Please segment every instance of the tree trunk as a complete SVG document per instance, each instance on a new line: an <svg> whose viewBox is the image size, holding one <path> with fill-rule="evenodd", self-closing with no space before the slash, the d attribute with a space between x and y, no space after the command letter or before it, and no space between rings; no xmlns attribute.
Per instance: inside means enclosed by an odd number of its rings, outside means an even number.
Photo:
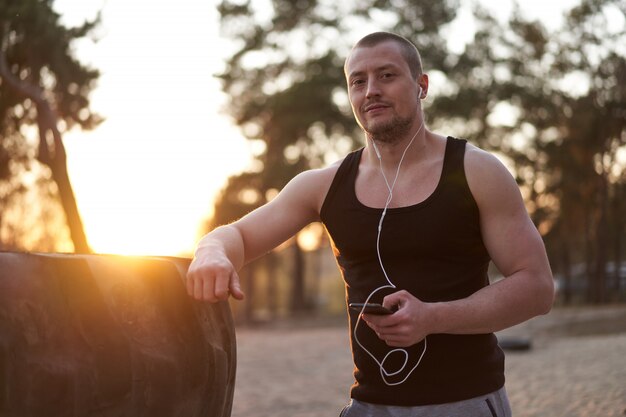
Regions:
<svg viewBox="0 0 626 417"><path fill-rule="evenodd" d="M57 128L57 121L47 101L42 100L37 105L40 142L38 159L50 168L54 182L56 183L72 241L74 245L74 252L79 253L92 253L88 243L67 169L67 162L65 150L60 133ZM52 147L50 145L48 138L49 133L51 137Z"/></svg>
<svg viewBox="0 0 626 417"><path fill-rule="evenodd" d="M277 272L277 256L274 252L270 252L265 256L267 276L267 308L269 312L270 320L276 318L278 314L278 299Z"/></svg>
<svg viewBox="0 0 626 417"><path fill-rule="evenodd" d="M564 305L569 305L572 301L572 289L571 266L571 262L569 246L567 236L562 236L561 243L561 266L562 280L561 284L562 286L561 291L562 297L562 301Z"/></svg>
<svg viewBox="0 0 626 417"><path fill-rule="evenodd" d="M253 324L255 320L254 315L255 286L255 278L257 266L257 261L248 264L245 268L241 269L243 273L240 277L246 298L243 303L244 310L242 319L244 324L249 325Z"/></svg>
<svg viewBox="0 0 626 417"><path fill-rule="evenodd" d="M614 225L614 231L615 235L613 240L614 244L613 248L615 269L614 272L614 277L613 290L615 295L619 297L621 286L622 240L624 225L622 219L622 203L621 205L622 191L621 184L618 184L615 188L615 194L613 198L613 216L612 220Z"/></svg>
<svg viewBox="0 0 626 417"><path fill-rule="evenodd" d="M608 246L608 186L606 177L600 177L599 194L600 202L598 206L598 220L596 224L595 261L593 300L594 304L598 304L606 302L606 270Z"/></svg>
<svg viewBox="0 0 626 417"><path fill-rule="evenodd" d="M305 292L305 285L304 262L302 250L299 245L295 237L292 247L293 255L292 292L291 297L291 312L297 314L301 313L307 310L307 306Z"/></svg>
<svg viewBox="0 0 626 417"><path fill-rule="evenodd" d="M0 75L7 85L29 98L36 104L39 133L39 151L38 158L40 162L48 166L52 173L52 178L57 186L61 203L74 247L74 251L78 253L91 253L80 216L67 170L66 156L60 133L57 127L57 119L53 112L49 103L44 96L43 90L38 86L29 84L14 76L9 69L5 59L4 50L0 49Z"/></svg>
<svg viewBox="0 0 626 417"><path fill-rule="evenodd" d="M323 258L321 249L318 248L309 253L310 266L308 269L309 273L309 292L310 308L315 311L318 309L320 296L320 284Z"/></svg>
<svg viewBox="0 0 626 417"><path fill-rule="evenodd" d="M586 293L586 302L593 303L594 270L593 266L595 258L595 252L593 235L592 231L593 227L593 211L587 204L584 211L585 213L585 226L584 230L585 246L585 272L587 284Z"/></svg>

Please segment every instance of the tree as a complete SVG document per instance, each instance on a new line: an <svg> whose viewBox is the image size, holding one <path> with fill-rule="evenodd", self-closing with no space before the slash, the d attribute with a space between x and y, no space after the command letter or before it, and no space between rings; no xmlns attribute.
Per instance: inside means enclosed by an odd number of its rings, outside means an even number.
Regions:
<svg viewBox="0 0 626 417"><path fill-rule="evenodd" d="M588 186L595 191L591 201L596 204L589 211L589 237L591 241L592 261L588 263L590 282L590 302L607 302L607 264L610 259L609 248L611 241L618 247L621 237L625 231L620 221L624 214L611 200L619 197L619 191L624 185L623 167L618 164L618 155L626 143L626 51L622 48L626 41L626 29L623 25L619 28L612 27L609 17L616 13L626 20L626 1L584 1L569 14L568 25L570 30L586 42L582 51L568 38L564 42L571 66L571 70L586 73L590 91L575 104L569 135L582 143L588 157L587 163L595 170L590 177L595 180Z"/></svg>
<svg viewBox="0 0 626 417"><path fill-rule="evenodd" d="M571 280L572 262L583 262L587 267L589 302L607 302L606 273L611 256L616 263L621 259L621 240L625 231L622 223L623 209L616 201L623 184L623 164L618 162L618 153L623 151L626 138L626 53L622 47L626 42L626 31L623 24L626 14L626 4L622 1L608 0L585 0L567 12L565 26L550 34L541 22L526 19L518 9L512 16L506 27L500 25L483 10L476 11L480 23L473 42L456 60L456 64L467 70L451 72L458 78L453 81L465 91L453 89L454 93L435 101L432 112L445 121L456 118L466 121L466 135L511 158L519 182L526 191L527 202L533 219L548 242L554 265L564 275L566 283ZM514 116L507 124L494 123L493 116L499 106L505 106ZM621 19L621 24L611 23L611 18ZM615 249L609 251L611 241Z"/></svg>
<svg viewBox="0 0 626 417"><path fill-rule="evenodd" d="M343 150L359 143L348 105L342 73L333 69L340 67L350 45L361 35L357 28L375 20L378 29L394 31L414 41L422 53L425 69L443 80L426 105L429 125L436 130L463 137L487 149L498 152L510 165L523 192L531 217L544 237L555 268L566 277L576 262L587 264L590 290L589 301L601 302L607 299L605 273L611 260L621 261L624 207L619 202L626 174L623 160L625 133L625 4L623 0L584 0L567 12L564 26L551 32L541 22L526 18L518 7L504 24L478 6L474 7L476 31L460 54L448 51L442 31L455 16L457 2L399 2L365 1L354 7L322 1L272 1L270 10L257 10L252 2L238 3L226 0L220 4L223 34L233 41L235 50L220 78L230 99L228 110L247 137L258 145L255 187L260 205L298 171L330 161L328 155L343 155ZM237 205L237 196L252 195L227 188L223 191ZM338 143L343 149L332 149Z"/></svg>
<svg viewBox="0 0 626 417"><path fill-rule="evenodd" d="M92 129L101 119L89 109L89 95L100 73L83 65L73 56L72 41L86 37L96 26L100 17L77 28L67 28L61 24L60 17L52 8L53 0L5 0L0 6L0 91L2 99L0 103L1 169L1 180L19 183L15 177L25 171L37 172L33 167L40 165L47 168L47 178L56 185L58 196L76 252L90 252L67 170L65 151L62 140L62 132L77 126L84 129ZM33 136L35 126L39 138L35 153L27 145L27 139ZM15 185L6 189L19 188Z"/></svg>
<svg viewBox="0 0 626 417"><path fill-rule="evenodd" d="M273 0L269 14L250 1L243 3L225 0L219 6L223 36L233 41L235 52L227 61L225 70L219 75L224 90L230 98L227 109L249 140L258 145L255 169L236 178L228 183L216 205L216 224L222 224L235 219L243 211L265 203L294 176L303 170L328 164L362 143L348 103L343 72L343 60L355 40L343 35L352 32L357 25L364 24L373 18L385 27L406 35L419 33L418 38L430 52L425 60L442 64L445 59L445 42L439 34L440 27L453 19L458 1L426 1L418 6L407 0L399 1L390 13L388 2L371 0L352 5L320 0L299 1ZM292 312L308 305L305 292L302 252L295 238L293 243Z"/></svg>
<svg viewBox="0 0 626 417"><path fill-rule="evenodd" d="M618 173L625 168L617 163L617 153L626 145L626 53L622 47L626 42L626 27L612 25L608 19L613 15L626 19L626 4L622 1L600 0L585 0L568 12L564 27L553 37L546 36L541 50L546 70L535 75L534 84L542 87L535 96L542 94L549 99L536 107L537 100L521 103L526 108L534 107L522 121L533 125L537 132L533 142L539 157L543 156L546 188L545 192L556 196L550 223L544 232L561 247L562 265L565 275L571 268L569 262L576 260L584 262L588 279L588 302L599 303L608 301L606 273L611 256L615 262L620 259L619 248L611 255L608 248L612 241L617 248L624 230L620 220L623 214L610 210L617 207L610 200L615 198L623 180ZM514 23L522 29L532 26L518 18Z"/></svg>

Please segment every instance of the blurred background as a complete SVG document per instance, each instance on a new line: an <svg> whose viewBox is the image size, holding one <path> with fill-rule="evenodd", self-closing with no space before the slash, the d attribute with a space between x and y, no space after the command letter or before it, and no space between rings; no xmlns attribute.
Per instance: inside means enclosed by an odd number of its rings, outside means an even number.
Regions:
<svg viewBox="0 0 626 417"><path fill-rule="evenodd" d="M556 280L559 305L612 304L626 301L626 68L626 2L622 0L562 0L558 1L456 0L353 0L340 2L327 0L0 0L0 250L192 256L195 243L207 230L236 219L273 198L297 172L330 164L364 143L351 113L342 72L343 61L353 43L369 32L389 29L416 42L432 84L424 104L429 127L439 133L464 137L499 156L517 179L530 214L546 243ZM232 305L237 324L255 324L293 316L333 317L345 313L344 289L322 225L314 224L242 272L247 301Z"/></svg>

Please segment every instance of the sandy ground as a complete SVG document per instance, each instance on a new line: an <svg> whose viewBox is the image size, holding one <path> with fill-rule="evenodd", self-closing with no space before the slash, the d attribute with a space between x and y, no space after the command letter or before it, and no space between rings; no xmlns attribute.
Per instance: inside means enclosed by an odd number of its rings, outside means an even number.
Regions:
<svg viewBox="0 0 626 417"><path fill-rule="evenodd" d="M607 417L626 416L626 305L590 308L553 309L550 315L539 317L497 335L501 340L526 339L531 342L531 349L524 351L506 351L506 367L507 387L514 417ZM352 369L347 330L342 320L320 324L314 321L281 323L254 329L244 328L237 330L238 356L238 369L232 417L310 417L337 416L349 399L349 388L352 382Z"/></svg>

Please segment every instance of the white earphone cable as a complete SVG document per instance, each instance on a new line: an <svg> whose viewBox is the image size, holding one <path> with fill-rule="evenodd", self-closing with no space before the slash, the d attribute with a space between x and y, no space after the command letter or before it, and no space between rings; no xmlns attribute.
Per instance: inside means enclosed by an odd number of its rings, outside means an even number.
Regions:
<svg viewBox="0 0 626 417"><path fill-rule="evenodd" d="M420 364L427 348L427 338L424 339L424 347L420 356L416 364L400 382L389 382L387 378L401 373L406 367L408 363L409 355L406 349L397 348L388 352L380 362L359 340L357 335L357 331L365 307L363 307L357 319L354 329L353 334L355 342L378 364L381 376L385 384L389 386L399 385L405 382L411 374ZM380 251L380 240L384 218L391 202L393 197L393 190L398 179L403 160L409 148L418 134L424 128L423 119L420 127L411 139L405 149L399 162L393 182L389 184L382 165L382 157L377 148L373 139L372 143L379 161L381 173L389 192L378 226L378 230L376 242L376 249L379 263L384 276L389 285L385 285L377 288L370 293L365 302L366 305L375 293L383 289L388 288L395 289L396 285L392 282L387 273L383 263ZM385 369L385 363L390 355L401 352L404 356L404 361L401 367L395 372L390 372Z"/></svg>

